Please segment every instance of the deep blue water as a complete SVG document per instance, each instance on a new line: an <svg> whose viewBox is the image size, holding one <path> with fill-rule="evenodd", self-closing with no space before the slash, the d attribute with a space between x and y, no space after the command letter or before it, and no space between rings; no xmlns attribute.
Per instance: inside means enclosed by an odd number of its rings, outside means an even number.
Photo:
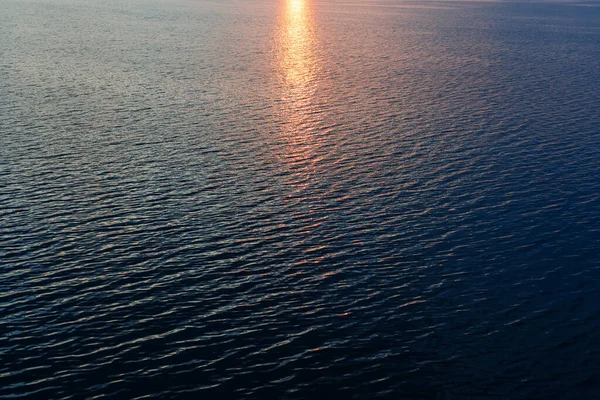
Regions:
<svg viewBox="0 0 600 400"><path fill-rule="evenodd" d="M600 3L311 0L131 0L0 0L0 398L199 398L252 399L287 398L502 399L600 399Z"/></svg>

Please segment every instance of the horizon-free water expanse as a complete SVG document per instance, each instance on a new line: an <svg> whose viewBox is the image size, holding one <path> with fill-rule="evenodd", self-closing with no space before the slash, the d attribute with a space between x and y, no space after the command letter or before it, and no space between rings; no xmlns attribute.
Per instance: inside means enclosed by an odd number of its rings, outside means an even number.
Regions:
<svg viewBox="0 0 600 400"><path fill-rule="evenodd" d="M600 393L600 10L597 3L526 3L280 0L234 1L172 0L166 1L0 0L0 398L226 398L247 399L324 397L567 399L598 398Z"/></svg>

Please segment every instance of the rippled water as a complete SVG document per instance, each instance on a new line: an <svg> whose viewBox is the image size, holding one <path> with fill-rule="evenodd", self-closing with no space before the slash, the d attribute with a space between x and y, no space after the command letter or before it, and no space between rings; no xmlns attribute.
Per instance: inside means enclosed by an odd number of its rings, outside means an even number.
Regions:
<svg viewBox="0 0 600 400"><path fill-rule="evenodd" d="M136 398L140 397L227 398L387 397L409 399L572 399L600 397L600 8L598 3L493 3L445 1L189 0L0 0L0 398Z"/></svg>

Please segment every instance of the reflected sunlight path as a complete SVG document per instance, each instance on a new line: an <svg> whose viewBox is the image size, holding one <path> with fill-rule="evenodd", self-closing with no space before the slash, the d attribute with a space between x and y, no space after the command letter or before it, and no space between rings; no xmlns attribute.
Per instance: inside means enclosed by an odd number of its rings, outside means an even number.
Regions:
<svg viewBox="0 0 600 400"><path fill-rule="evenodd" d="M309 167L306 163L313 158L315 139L313 133L318 122L317 117L319 113L314 101L321 71L321 63L315 31L315 24L311 0L283 0L281 4L275 49L276 70L281 90L281 106L280 111L281 133L289 147L287 153L284 157L288 163L292 163L298 167Z"/></svg>

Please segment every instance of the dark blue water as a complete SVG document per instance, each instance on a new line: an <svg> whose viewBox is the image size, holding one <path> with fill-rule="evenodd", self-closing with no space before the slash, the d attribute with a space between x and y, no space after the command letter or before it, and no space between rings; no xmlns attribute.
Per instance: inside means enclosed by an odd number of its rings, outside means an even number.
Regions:
<svg viewBox="0 0 600 400"><path fill-rule="evenodd" d="M270 398L519 399L588 399L600 397L600 3L308 0L207 1L203 0L22 0L0 0L0 398L101 398Z"/></svg>

